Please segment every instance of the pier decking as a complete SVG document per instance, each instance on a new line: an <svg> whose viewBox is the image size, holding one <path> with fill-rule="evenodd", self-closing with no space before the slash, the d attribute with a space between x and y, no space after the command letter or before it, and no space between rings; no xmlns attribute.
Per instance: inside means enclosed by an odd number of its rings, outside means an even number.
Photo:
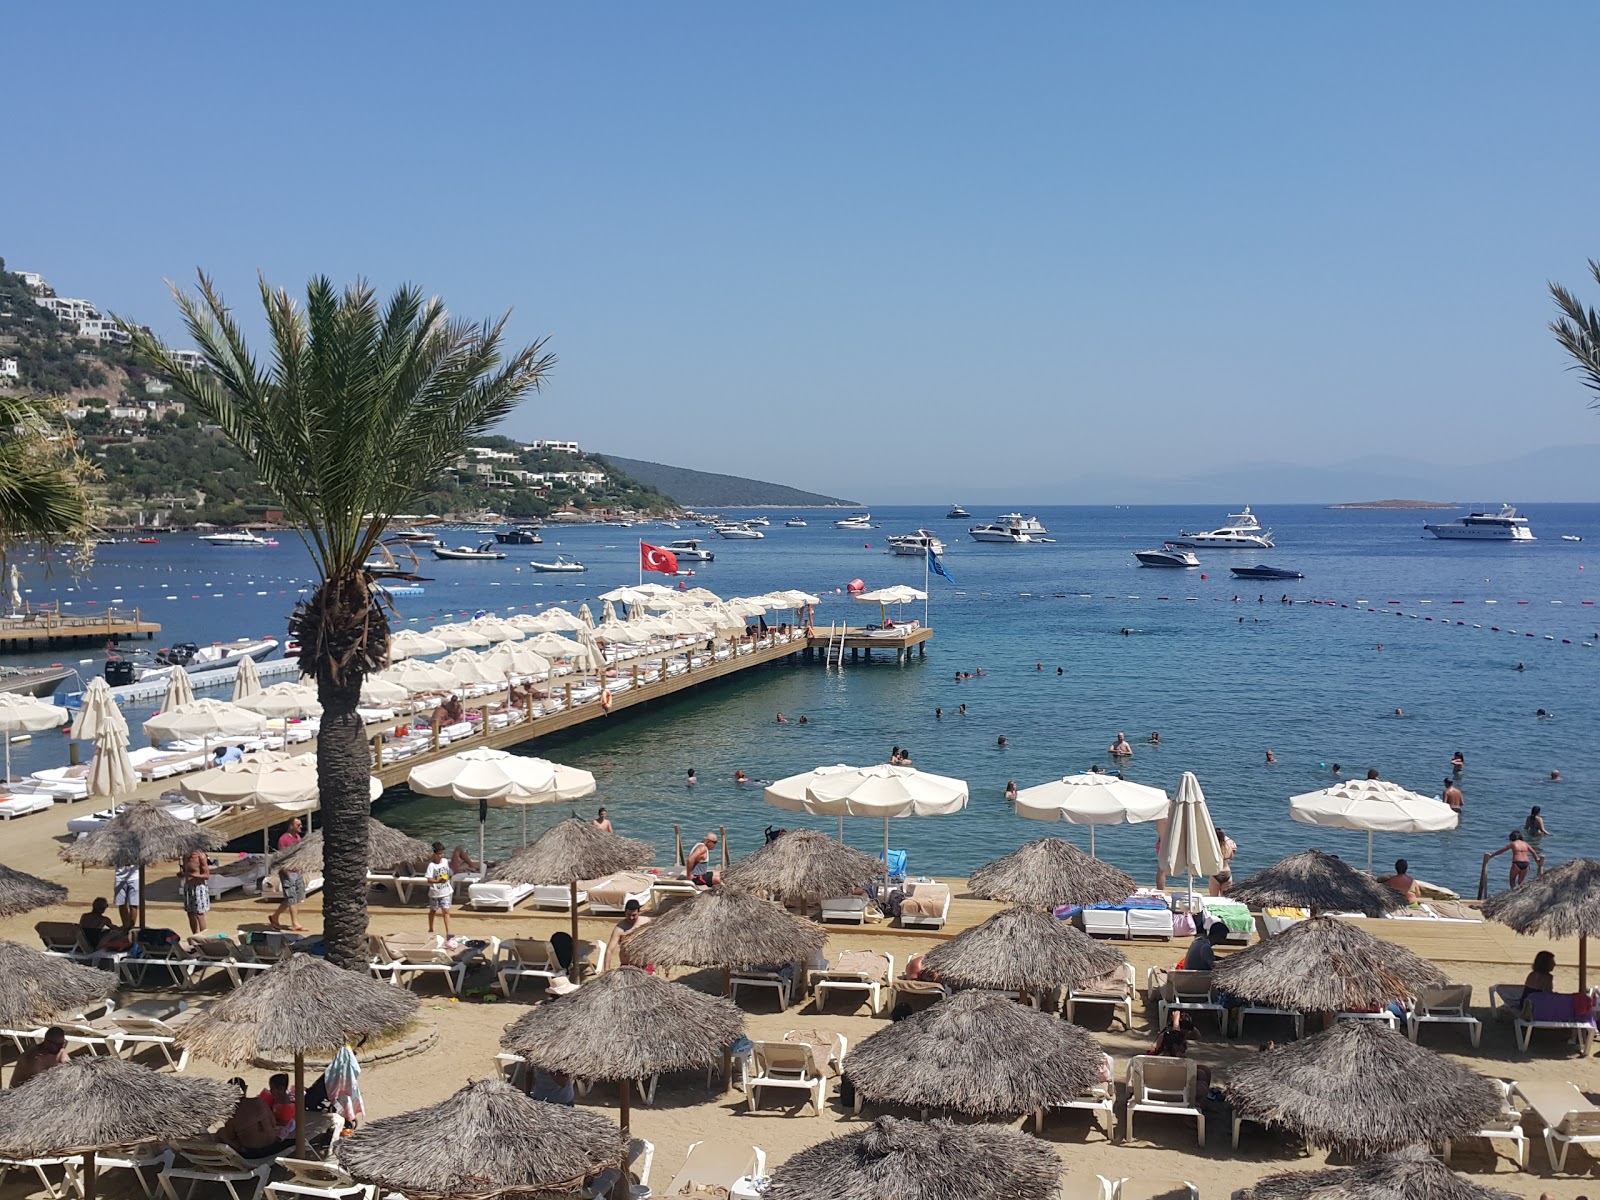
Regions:
<svg viewBox="0 0 1600 1200"><path fill-rule="evenodd" d="M808 632L806 658L809 662L820 652L825 663L842 660L844 650L848 650L851 659L872 658L874 653L894 653L898 659L909 658L914 648L918 655L925 655L925 645L934 636L931 628L919 624L893 627L888 629L844 626L814 627Z"/></svg>
<svg viewBox="0 0 1600 1200"><path fill-rule="evenodd" d="M153 639L163 629L159 623L143 619L139 609L127 610L108 608L102 613L65 615L57 611L40 611L21 616L0 619L0 650L18 651L39 648L79 646L100 644L110 640L142 636Z"/></svg>

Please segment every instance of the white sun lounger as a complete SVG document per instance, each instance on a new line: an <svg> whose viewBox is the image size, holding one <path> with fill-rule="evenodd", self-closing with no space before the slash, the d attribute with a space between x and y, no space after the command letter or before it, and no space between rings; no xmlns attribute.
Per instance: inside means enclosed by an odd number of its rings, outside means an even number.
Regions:
<svg viewBox="0 0 1600 1200"><path fill-rule="evenodd" d="M0 820L8 821L14 818L51 809L55 802L53 797L40 793L6 794L4 799L0 799Z"/></svg>
<svg viewBox="0 0 1600 1200"><path fill-rule="evenodd" d="M1513 1090L1542 1124L1548 1159L1553 1170L1563 1172L1568 1151L1573 1143L1589 1145L1600 1144L1600 1111L1574 1084L1550 1082L1526 1083L1515 1083Z"/></svg>
<svg viewBox="0 0 1600 1200"><path fill-rule="evenodd" d="M1527 1170L1529 1138L1522 1127L1523 1114L1516 1106L1512 1098L1513 1085L1501 1080L1494 1080L1501 1096L1501 1112L1487 1122L1475 1136L1492 1142L1506 1139L1513 1143L1514 1151L1520 1169ZM1450 1164L1452 1150L1452 1140L1446 1139L1443 1149L1445 1164Z"/></svg>

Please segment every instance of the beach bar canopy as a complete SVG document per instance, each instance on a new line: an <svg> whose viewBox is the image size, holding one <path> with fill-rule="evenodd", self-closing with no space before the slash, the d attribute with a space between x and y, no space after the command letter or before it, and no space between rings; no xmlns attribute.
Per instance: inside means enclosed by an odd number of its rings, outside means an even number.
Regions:
<svg viewBox="0 0 1600 1200"><path fill-rule="evenodd" d="M1319 827L1357 830L1367 832L1367 870L1371 873L1373 858L1373 836L1375 832L1400 833L1437 832L1457 828L1460 815L1442 802L1409 791L1392 782L1379 779L1344 780L1333 787L1290 798L1290 813L1294 821Z"/></svg>
<svg viewBox="0 0 1600 1200"><path fill-rule="evenodd" d="M1425 1147L1415 1146L1373 1158L1356 1166L1316 1171L1295 1171L1269 1175L1241 1193L1241 1200L1519 1200L1513 1193L1483 1185L1456 1174Z"/></svg>
<svg viewBox="0 0 1600 1200"><path fill-rule="evenodd" d="M1052 909L1071 904L1083 905L1119 902L1133 894L1137 887L1133 878L1109 864L1087 855L1064 839L1049 837L1030 842L1013 853L976 869L969 878L969 891L980 898L1005 901L1021 907Z"/></svg>
<svg viewBox="0 0 1600 1200"><path fill-rule="evenodd" d="M1095 826L1156 821L1167 815L1169 799L1164 790L1127 781L1115 775L1095 772L1068 776L1021 790L1014 801L1017 815L1033 820L1088 825L1090 830L1090 855L1095 855Z"/></svg>
<svg viewBox="0 0 1600 1200"><path fill-rule="evenodd" d="M1401 895L1369 874L1359 871L1337 857L1312 849L1283 859L1234 886L1229 893L1230 897L1258 910L1279 906L1308 908L1314 912L1360 913L1368 917L1381 917L1405 903Z"/></svg>

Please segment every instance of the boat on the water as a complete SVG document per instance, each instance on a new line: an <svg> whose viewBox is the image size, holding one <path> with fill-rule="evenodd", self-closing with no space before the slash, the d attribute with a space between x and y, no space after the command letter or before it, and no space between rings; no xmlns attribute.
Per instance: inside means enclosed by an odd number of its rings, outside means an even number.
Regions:
<svg viewBox="0 0 1600 1200"><path fill-rule="evenodd" d="M154 652L114 645L102 670L106 681L114 686L168 678L177 667L182 667L200 687L203 675L236 666L246 657L262 663L279 648L279 640L270 638L215 643L203 647L191 642L181 642Z"/></svg>
<svg viewBox="0 0 1600 1200"><path fill-rule="evenodd" d="M870 531L872 526L870 513L859 513L847 518L834 521L834 527L838 529L861 531Z"/></svg>
<svg viewBox="0 0 1600 1200"><path fill-rule="evenodd" d="M501 544L520 545L542 544L542 538L540 532L541 527L536 525L517 525L508 530L500 531L495 533L495 541Z"/></svg>
<svg viewBox="0 0 1600 1200"><path fill-rule="evenodd" d="M756 516L758 517L748 518L742 522L745 526L753 528L763 528L770 527L770 519L764 516Z"/></svg>
<svg viewBox="0 0 1600 1200"><path fill-rule="evenodd" d="M758 529L752 528L745 524L736 524L730 523L715 526L714 530L721 538L736 540L755 540L764 539L765 534Z"/></svg>
<svg viewBox="0 0 1600 1200"><path fill-rule="evenodd" d="M1424 529L1442 540L1483 540L1529 542L1536 540L1532 532L1527 518L1518 515L1516 509L1511 504L1503 504L1499 513L1475 512L1451 522L1424 524Z"/></svg>
<svg viewBox="0 0 1600 1200"><path fill-rule="evenodd" d="M153 537L141 537L134 539L136 544L147 545L159 544L160 539Z"/></svg>
<svg viewBox="0 0 1600 1200"><path fill-rule="evenodd" d="M1168 545L1162 548L1135 552L1135 556L1142 566L1166 568L1196 568L1201 565L1197 556L1191 551Z"/></svg>
<svg viewBox="0 0 1600 1200"><path fill-rule="evenodd" d="M986 543L1024 544L1031 543L1048 543L1054 540L1048 537L1049 530L1033 516L1016 513L1003 514L990 523L969 528L969 535L976 541Z"/></svg>
<svg viewBox="0 0 1600 1200"><path fill-rule="evenodd" d="M257 548L274 547L279 544L276 539L266 538L246 529L235 531L225 531L201 535L199 540L214 546L234 548Z"/></svg>
<svg viewBox="0 0 1600 1200"><path fill-rule="evenodd" d="M805 528L808 524L805 520L799 517L792 517L784 522L784 527L789 528Z"/></svg>
<svg viewBox="0 0 1600 1200"><path fill-rule="evenodd" d="M891 535L886 539L891 550L895 555L916 556L925 555L930 550L936 555L943 556L946 548L942 540L931 531L920 527L915 533L909 534Z"/></svg>
<svg viewBox="0 0 1600 1200"><path fill-rule="evenodd" d="M565 555L558 555L556 559L550 562L530 561L531 568L536 572L549 573L574 573L587 571L587 566L577 560Z"/></svg>
<svg viewBox="0 0 1600 1200"><path fill-rule="evenodd" d="M1249 507L1245 506L1241 513L1229 514L1225 525L1209 531L1183 532L1179 538L1173 540L1172 545L1187 549L1209 548L1232 549L1270 549L1274 547L1271 529L1263 529Z"/></svg>
<svg viewBox="0 0 1600 1200"><path fill-rule="evenodd" d="M397 530L388 536L393 540L419 546L430 546L441 545L442 541L435 532L415 529Z"/></svg>
<svg viewBox="0 0 1600 1200"><path fill-rule="evenodd" d="M498 549L495 541L484 541L475 549L465 546L450 548L439 546L430 547L436 558L447 560L502 560L507 557L506 553Z"/></svg>
<svg viewBox="0 0 1600 1200"><path fill-rule="evenodd" d="M691 538L669 542L666 547L678 558L707 562L714 561L714 552L702 548L700 539Z"/></svg>
<svg viewBox="0 0 1600 1200"><path fill-rule="evenodd" d="M1249 579L1296 580L1305 578L1303 574L1297 571L1265 565L1256 565L1252 566L1229 568L1235 577Z"/></svg>
<svg viewBox="0 0 1600 1200"><path fill-rule="evenodd" d="M22 668L0 665L0 692L39 697L52 696L58 691L62 682L76 675L74 668L56 664L42 667Z"/></svg>
<svg viewBox="0 0 1600 1200"><path fill-rule="evenodd" d="M1583 538L1579 535L1561 535L1561 540L1571 542L1581 542Z"/></svg>
<svg viewBox="0 0 1600 1200"><path fill-rule="evenodd" d="M953 504L945 516L945 519L971 519L971 513L962 506L958 504Z"/></svg>

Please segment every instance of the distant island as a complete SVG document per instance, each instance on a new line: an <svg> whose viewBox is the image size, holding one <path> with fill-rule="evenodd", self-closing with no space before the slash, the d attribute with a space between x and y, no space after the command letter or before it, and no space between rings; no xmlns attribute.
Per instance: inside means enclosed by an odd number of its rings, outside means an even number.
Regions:
<svg viewBox="0 0 1600 1200"><path fill-rule="evenodd" d="M859 502L814 493L785 485L604 454L598 457L619 472L672 498L679 505L702 508L790 507L855 507Z"/></svg>
<svg viewBox="0 0 1600 1200"><path fill-rule="evenodd" d="M1404 499L1389 499L1372 501L1336 504L1329 507L1334 510L1450 510L1460 506L1446 502Z"/></svg>

